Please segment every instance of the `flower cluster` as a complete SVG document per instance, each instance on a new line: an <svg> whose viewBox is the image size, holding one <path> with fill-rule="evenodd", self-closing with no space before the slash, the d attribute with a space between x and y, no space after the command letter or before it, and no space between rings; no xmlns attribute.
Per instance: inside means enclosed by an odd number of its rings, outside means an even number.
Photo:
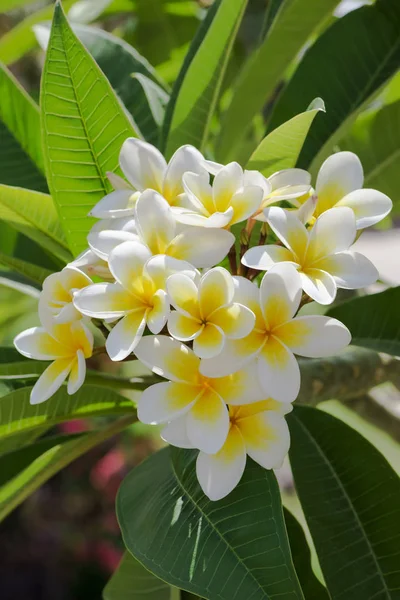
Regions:
<svg viewBox="0 0 400 600"><path fill-rule="evenodd" d="M93 354L93 337L90 327L96 325L106 332L105 350L112 361L121 361L132 355L164 380L149 386L138 402L138 416L143 423L163 425L162 438L174 446L198 449L197 478L208 497L214 501L225 496L237 485L244 471L247 455L267 469L280 467L289 447L289 433L285 418L300 390L300 372L297 357L323 357L340 351L351 341L348 329L339 321L323 316L298 313L304 303L312 300L325 305L333 302L338 288L357 289L375 282L379 273L366 257L352 250L357 231L380 221L391 209L391 200L379 191L362 189L363 173L359 159L349 151L336 153L324 162L313 189L310 174L300 169L286 169L267 178L257 171L244 171L237 162L224 166L207 160L191 145L178 149L168 164L158 150L144 141L128 138L121 149L120 165L126 180L112 173L108 176L114 189L93 208L90 215L99 219L88 234L88 248L75 261L45 281L38 306L42 326L20 333L14 341L18 351L31 358L53 361L38 380L32 391L31 404L47 400L68 377L68 393L75 393L85 380L85 360ZM257 236L258 246L250 243Z"/></svg>

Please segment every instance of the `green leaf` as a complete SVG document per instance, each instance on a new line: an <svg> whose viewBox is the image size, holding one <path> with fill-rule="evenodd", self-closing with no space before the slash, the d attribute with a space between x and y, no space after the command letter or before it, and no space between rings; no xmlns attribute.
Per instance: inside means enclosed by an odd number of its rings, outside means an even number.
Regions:
<svg viewBox="0 0 400 600"><path fill-rule="evenodd" d="M170 586L156 577L142 566L130 553L126 551L117 569L114 573L103 592L103 600L171 600L171 590Z"/></svg>
<svg viewBox="0 0 400 600"><path fill-rule="evenodd" d="M38 107L13 76L10 71L0 64L0 183L19 186L40 191L47 191L47 184L44 175L40 133L40 116Z"/></svg>
<svg viewBox="0 0 400 600"><path fill-rule="evenodd" d="M0 218L64 262L69 262L71 256L64 241L64 237L56 210L51 197L43 193L12 186L0 185Z"/></svg>
<svg viewBox="0 0 400 600"><path fill-rule="evenodd" d="M212 20L207 19L194 41L193 46L189 51L176 85L176 89L171 98L171 106L168 111L166 126L168 130L166 146L166 153L169 158L177 148L184 144L191 144L203 151L205 145L226 69L238 28L242 19L248 0L220 0L212 13Z"/></svg>
<svg viewBox="0 0 400 600"><path fill-rule="evenodd" d="M31 360L25 358L13 347L0 346L0 380L3 377L12 377L25 376L25 378L36 375L40 375L48 365L48 362Z"/></svg>
<svg viewBox="0 0 400 600"><path fill-rule="evenodd" d="M306 53L295 73L276 104L269 127L271 131L307 107L312 99L318 96L323 98L326 106L327 114L315 119L301 154L298 167L309 168L314 172L355 120L358 114L398 69L400 58L400 39L398 33L400 25L400 3L396 0L379 0L372 6L365 6L351 12L335 22L323 33Z"/></svg>
<svg viewBox="0 0 400 600"><path fill-rule="evenodd" d="M317 578L314 573L311 564L311 552L305 534L301 525L288 509L284 509L285 522L288 534L292 557L301 586L306 600L329 600L329 596L326 589Z"/></svg>
<svg viewBox="0 0 400 600"><path fill-rule="evenodd" d="M86 236L94 220L87 217L89 211L111 188L106 176L107 171L115 172L119 169L118 158L123 141L130 136L135 136L135 131L124 109L115 95L108 81L93 59L72 31L59 4L56 4L49 46L42 79L41 102L44 147L49 187L58 209L63 227L71 250L76 255L87 246Z"/></svg>
<svg viewBox="0 0 400 600"><path fill-rule="evenodd" d="M5 13L12 10L26 6L30 4L32 4L37 0L2 0L0 7L0 13Z"/></svg>
<svg viewBox="0 0 400 600"><path fill-rule="evenodd" d="M123 40L101 29L84 25L73 24L72 29L92 55L107 78L120 99L132 116L140 131L147 141L153 143L158 141L160 126L164 113L163 109L157 119L153 117L151 109L154 103L152 100L157 101L164 106L168 99L168 95L164 89L165 85L160 79L149 62L132 47ZM42 48L47 49L50 33L50 23L44 23L34 27L36 36ZM134 74L138 74L136 78L132 78Z"/></svg>
<svg viewBox="0 0 400 600"><path fill-rule="evenodd" d="M285 0L280 7L264 41L248 61L240 75L233 93L232 101L222 119L220 135L217 144L216 152L218 160L225 162L234 160L245 135L248 131L254 116L261 111L285 75L285 71L296 57L310 36L332 12L340 0ZM305 109L311 102L312 98L307 102L303 103L294 114L274 125L273 130L282 123ZM321 96L325 100L324 95L317 93L313 97Z"/></svg>
<svg viewBox="0 0 400 600"><path fill-rule="evenodd" d="M383 456L363 437L344 423L317 409L297 406L288 418L292 440L290 459L298 495L313 539L329 593L332 600L345 599L357 600L396 599L400 588L400 568L399 553L400 531L400 480Z"/></svg>
<svg viewBox="0 0 400 600"><path fill-rule="evenodd" d="M46 448L46 440L37 442L36 446L43 447L43 451L29 464L20 472L0 489L0 522L53 475L72 462L77 458L102 442L120 432L133 422L133 417L126 417L116 421L105 427L95 432L83 435L74 435L71 440L64 436L59 436L50 448ZM34 452L32 446L28 446L22 454ZM20 452L16 460L22 461Z"/></svg>
<svg viewBox="0 0 400 600"><path fill-rule="evenodd" d="M4 394L1 400L0 425L0 439L6 439L11 438L17 434L45 425L49 427L65 421L81 418L110 415L135 414L135 408L132 401L105 387L95 386L85 384L77 393L71 396L67 394L67 390L64 386L52 397L47 401L38 405L30 405L29 401L31 386L18 387L18 380L0 380L0 388Z"/></svg>
<svg viewBox="0 0 400 600"><path fill-rule="evenodd" d="M398 101L361 116L348 134L340 142L340 149L354 151L359 157L363 166L365 178L364 187L377 189L391 197L394 203L394 212L398 213L400 209L399 175L400 163L399 130L394 131L394 125L400 123L400 99Z"/></svg>
<svg viewBox="0 0 400 600"><path fill-rule="evenodd" d="M254 152L250 158L246 168L258 170L267 177L279 170L295 167L302 148L309 130L315 117L320 110L325 111L323 102L317 98L320 104L298 115L282 125L267 135Z"/></svg>
<svg viewBox="0 0 400 600"><path fill-rule="evenodd" d="M400 356L400 287L395 287L376 294L356 298L331 308L326 315L339 319L350 329L352 336L352 344L368 348L396 356Z"/></svg>
<svg viewBox="0 0 400 600"><path fill-rule="evenodd" d="M284 523L279 489L273 471L267 471L250 461L240 484L229 496L218 502L209 502L197 482L195 465L197 452L168 448L156 453L132 471L122 483L117 499L117 513L125 544L134 557L158 577L175 586L214 600L268 600L279 596L289 598L303 598L292 563Z"/></svg>
<svg viewBox="0 0 400 600"><path fill-rule="evenodd" d="M7 267L26 277L33 282L37 284L42 284L45 278L50 275L52 271L36 265L0 252L0 265Z"/></svg>

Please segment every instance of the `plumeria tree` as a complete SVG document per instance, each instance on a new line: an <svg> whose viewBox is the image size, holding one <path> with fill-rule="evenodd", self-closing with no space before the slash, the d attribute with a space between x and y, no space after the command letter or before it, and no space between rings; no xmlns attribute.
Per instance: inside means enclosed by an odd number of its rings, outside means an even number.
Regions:
<svg viewBox="0 0 400 600"><path fill-rule="evenodd" d="M358 122L357 116L396 74L400 5L392 0L380 0L331 23L326 21L338 2L289 0L268 4L260 42L236 79L230 70L241 25L247 14L247 0L216 0L206 12L171 91L150 64L117 37L69 20L57 2L52 24L35 24L35 33L46 54L41 81L40 112L4 65L0 72L0 124L25 160L27 186L4 179L0 185L0 216L5 227L36 243L46 260L1 253L7 282L37 298L38 325L18 332L11 347L0 348L0 447L5 475L0 470L0 517L4 518L44 481L83 452L130 427L134 435L138 422L159 428L161 448L127 475L117 495L117 515L127 553L103 594L106 600L179 600L201 598L212 600L377 600L400 598L400 481L395 471L372 444L348 425L316 406L325 400L337 397L398 439L399 431L395 411L374 402L368 391L384 381L398 382L399 330L399 288L371 289L381 274L355 243L365 230L387 218L393 206L387 183L374 189L355 150L374 140L372 109ZM333 37L351 49L354 22L366 28L369 45L378 43L376 70L356 75L363 36L332 84L326 74L336 57L326 52ZM278 482L287 456L305 519L299 522L283 503ZM51 426L78 418L92 418L93 430L80 436L50 436ZM291 60L318 29L319 34L291 76L281 79ZM113 65L100 69L99 45L116 51ZM277 42L295 24L297 29L279 54ZM124 86L115 83L120 60L126 61ZM347 90L339 111L331 87ZM319 64L318 85L308 79ZM274 65L263 76L264 60Z"/></svg>

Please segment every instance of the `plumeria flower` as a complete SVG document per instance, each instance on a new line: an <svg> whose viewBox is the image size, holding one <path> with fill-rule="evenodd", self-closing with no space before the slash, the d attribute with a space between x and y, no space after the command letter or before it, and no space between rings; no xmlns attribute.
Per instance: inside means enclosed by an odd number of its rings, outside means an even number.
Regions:
<svg viewBox="0 0 400 600"><path fill-rule="evenodd" d="M52 322L60 324L70 322L82 318L82 314L76 309L73 303L74 294L80 289L92 284L92 280L85 274L77 268L70 265L64 268L61 272L53 273L46 278L43 283L43 288L39 300L39 313L42 324L51 326Z"/></svg>
<svg viewBox="0 0 400 600"><path fill-rule="evenodd" d="M216 501L225 497L238 485L245 470L247 455L266 469L280 468L288 452L290 444L290 436L288 427L283 415L291 410L291 405L281 404L271 399L250 404L235 406L229 406L229 430L225 443L217 454L208 454L201 451L198 456L196 465L197 477L204 492L210 500ZM187 436L185 418L180 418L170 423L162 432L163 439L169 443L179 447L188 448L194 448Z"/></svg>
<svg viewBox="0 0 400 600"><path fill-rule="evenodd" d="M316 192L318 199L315 216L317 216L334 207L348 207L352 209L355 215L357 229L362 229L376 224L389 214L392 208L392 203L389 197L379 191L371 189L363 189L364 177L362 165L358 157L352 152L344 151L332 155L323 163L317 177L316 186Z"/></svg>
<svg viewBox="0 0 400 600"><path fill-rule="evenodd" d="M77 293L74 298L75 307L83 314L94 318L110 320L120 319L112 329L106 340L106 349L112 361L119 361L131 354L140 340L147 325L152 333L159 333L166 323L170 307L165 289L167 277L180 270L195 277L197 272L190 264L165 256L153 256L147 247L137 242L123 242L112 251L109 258L109 268L117 283L101 283L93 284Z"/></svg>
<svg viewBox="0 0 400 600"><path fill-rule="evenodd" d="M210 358L220 353L222 349L226 338L242 338L249 334L254 326L255 317L251 310L241 304L233 302L234 290L234 285L232 277L228 271L219 266L208 271L201 279L198 284L184 274L178 273L169 277L167 281L167 290L171 303L176 310L170 314L168 321L168 330L172 337L185 342L193 340L193 349L195 354L201 358Z"/></svg>
<svg viewBox="0 0 400 600"><path fill-rule="evenodd" d="M194 146L187 145L180 147L175 153L168 164L160 152L152 145L136 138L128 138L124 143L121 150L119 160L121 168L132 187L126 186L118 176L113 175L109 178L117 189L106 196L92 209L90 215L100 219L117 218L130 216L134 214L135 206L141 192L149 188L160 193L171 206L177 205L183 192L182 177L185 171L202 172L205 161L201 153Z"/></svg>
<svg viewBox="0 0 400 600"><path fill-rule="evenodd" d="M138 235L135 218L129 215L128 217L103 219L94 224L88 235L88 244L92 253L102 260L107 263L108 257L112 250L125 241L141 241Z"/></svg>
<svg viewBox="0 0 400 600"><path fill-rule="evenodd" d="M223 377L240 369L251 361L256 361L259 379L266 396L272 397L281 402L290 403L296 399L300 388L300 370L294 354L312 358L329 356L341 350L349 344L351 337L347 328L337 320L323 316L306 316L294 317L299 308L301 297L301 278L292 264L281 264L274 267L264 275L259 290L255 284L244 278L236 278L235 300L251 309L256 318L254 329L246 338L235 340L227 340L221 354L215 358L202 360L200 370L206 377Z"/></svg>
<svg viewBox="0 0 400 600"><path fill-rule="evenodd" d="M365 256L350 249L356 237L356 225L353 211L347 207L334 208L327 211L318 218L311 230L307 230L303 223L291 212L277 207L272 207L266 210L268 223L284 246L270 245L254 247L248 250L242 259L243 265L260 270L267 270L277 263L290 262L299 270L303 289L313 300L325 305L333 302L338 288L357 289L373 284L379 276L375 267Z"/></svg>
<svg viewBox="0 0 400 600"><path fill-rule="evenodd" d="M142 193L136 204L134 219L129 216L125 222L125 228L129 227L130 239L139 241L146 246L153 255L164 254L180 260L188 261L196 267L211 267L223 260L234 242L233 234L225 230L209 230L202 227L184 227L177 224L170 206L160 194L149 189ZM94 234L93 229L88 239L90 246L95 253L104 258L111 248L115 248L115 235L104 231ZM125 229L122 236L126 235Z"/></svg>
<svg viewBox="0 0 400 600"><path fill-rule="evenodd" d="M228 377L209 379L199 372L200 360L189 347L166 336L147 336L141 340L136 349L136 356L155 373L170 381L153 384L143 392L138 404L138 416L141 421L148 424L161 424L170 422L185 416L186 433L193 447L212 454L219 451L225 442L229 431L229 415L226 404L235 405L256 402L264 398L263 392L258 382L254 364Z"/></svg>
<svg viewBox="0 0 400 600"><path fill-rule="evenodd" d="M114 280L109 270L107 262L94 253L91 249L87 249L80 254L77 258L68 265L70 267L75 267L90 277L97 276L103 279L108 280Z"/></svg>
<svg viewBox="0 0 400 600"><path fill-rule="evenodd" d="M93 335L82 321L75 321L71 323L53 325L48 331L42 327L34 327L19 334L14 340L14 345L21 354L29 358L46 361L53 361L45 370L39 378L31 391L30 404L39 404L49 399L60 387L68 377L67 393L71 395L77 392L84 382L86 371L86 359L91 357L93 349Z"/></svg>
<svg viewBox="0 0 400 600"><path fill-rule="evenodd" d="M251 216L260 206L263 196L263 189L258 185L248 183L246 171L245 173L238 163L233 162L221 168L214 178L212 186L209 181L209 173L205 170L200 173L187 172L183 176L183 183L186 194L186 201L183 208L177 208L175 214L178 221L190 225L209 227L226 227L245 220Z"/></svg>

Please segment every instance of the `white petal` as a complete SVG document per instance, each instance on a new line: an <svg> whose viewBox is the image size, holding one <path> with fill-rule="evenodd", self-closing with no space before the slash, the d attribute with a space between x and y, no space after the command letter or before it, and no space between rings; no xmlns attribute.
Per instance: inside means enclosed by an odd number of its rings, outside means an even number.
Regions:
<svg viewBox="0 0 400 600"><path fill-rule="evenodd" d="M224 165L220 163L218 163L214 161L206 160L205 163L205 167L210 174L215 175L224 167Z"/></svg>
<svg viewBox="0 0 400 600"><path fill-rule="evenodd" d="M307 357L316 358L330 356L344 349L351 342L351 336L349 331L346 326L336 319L318 315L316 316L306 316L298 317L280 327L274 332L279 339L296 354Z"/></svg>
<svg viewBox="0 0 400 600"><path fill-rule="evenodd" d="M234 291L234 285L232 277L228 271L221 267L215 267L204 274L200 281L198 294L201 316L206 320L216 310L223 306L226 306L233 301Z"/></svg>
<svg viewBox="0 0 400 600"><path fill-rule="evenodd" d="M143 309L139 309L128 314L119 321L113 328L107 338L106 343L106 349L109 356L113 361L121 361L132 353L141 339L146 325L146 311Z"/></svg>
<svg viewBox="0 0 400 600"><path fill-rule="evenodd" d="M282 344L278 339L271 337L258 356L257 363L259 379L267 397L271 397L281 402L292 402L297 398L300 388L300 370L296 359L291 351Z"/></svg>
<svg viewBox="0 0 400 600"><path fill-rule="evenodd" d="M88 215L100 219L118 218L132 216L134 215L134 209L136 201L138 197L138 193L131 190L118 190L110 193L100 200L92 209Z"/></svg>
<svg viewBox="0 0 400 600"><path fill-rule="evenodd" d="M155 289L166 289L167 281L170 276L178 273L187 277L193 281L197 281L199 278L199 272L188 262L165 255L158 255L150 258L145 265L144 270L146 277L150 278L154 285Z"/></svg>
<svg viewBox="0 0 400 600"><path fill-rule="evenodd" d="M332 207L347 194L355 190L362 188L364 179L362 166L360 160L354 153L345 151L331 155L322 165L317 177L316 186L316 190L318 197L318 206L319 214Z"/></svg>
<svg viewBox="0 0 400 600"><path fill-rule="evenodd" d="M253 404L265 399L265 393L260 384L258 377L257 361L253 359L250 363L238 371L230 375L224 377L214 378L210 380L210 384L215 391L220 395L227 404L233 406Z"/></svg>
<svg viewBox="0 0 400 600"><path fill-rule="evenodd" d="M199 334L194 338L193 345L193 350L197 356L198 356L202 359L210 359L220 354L224 346L225 336L219 327L217 327L211 323L203 326Z"/></svg>
<svg viewBox="0 0 400 600"><path fill-rule="evenodd" d="M239 339L245 337L253 330L255 323L255 315L250 309L243 305L238 303L233 303L229 306L220 308L213 313L211 319L210 319L212 323L221 329L226 337L234 339Z"/></svg>
<svg viewBox="0 0 400 600"><path fill-rule="evenodd" d="M177 311L174 311L170 313L168 320L168 330L171 336L181 341L185 341L186 342L192 340L201 333L203 326L199 320Z"/></svg>
<svg viewBox="0 0 400 600"><path fill-rule="evenodd" d="M288 248L294 253L296 262L301 262L306 253L308 242L308 234L306 229L302 222L295 216L292 211L287 211L278 207L271 207L263 211L269 224L274 232L287 248Z"/></svg>
<svg viewBox="0 0 400 600"><path fill-rule="evenodd" d="M295 267L287 263L281 263L271 268L264 276L260 286L260 303L265 321L271 329L291 319L298 309L301 298L301 279Z"/></svg>
<svg viewBox="0 0 400 600"><path fill-rule="evenodd" d="M172 306L177 310L189 317L192 317L200 321L201 317L198 300L198 287L194 281L184 273L177 273L170 276L167 281L167 290Z"/></svg>
<svg viewBox="0 0 400 600"><path fill-rule="evenodd" d="M164 254L169 242L174 238L176 226L172 211L166 200L159 194L152 190L147 190L141 194L136 206L136 218L138 231L142 240L149 248L153 254Z"/></svg>
<svg viewBox="0 0 400 600"><path fill-rule="evenodd" d="M225 258L234 242L235 238L231 232L221 229L198 227L188 227L173 240L168 249L168 254L176 258L188 261L194 266L198 268L204 268L211 267L219 263Z"/></svg>
<svg viewBox="0 0 400 600"><path fill-rule="evenodd" d="M281 467L290 447L290 433L286 422L283 416L271 411L267 411L246 420L246 430L251 428L259 434L263 431L263 435L256 436L252 435L244 436L247 454L256 462L266 469L275 469ZM257 420L257 427L253 427L252 420ZM241 427L242 436L243 432Z"/></svg>
<svg viewBox="0 0 400 600"><path fill-rule="evenodd" d="M185 172L199 173L203 173L205 168L205 160L200 152L192 146L188 145L184 145L176 151L170 160L165 175L163 189L163 194L171 205L175 203L176 197L184 191L182 179Z"/></svg>
<svg viewBox="0 0 400 600"><path fill-rule="evenodd" d="M92 251L103 260L107 260L110 253L116 246L125 241L140 241L138 235L135 220L131 217L117 219L108 219L102 220L94 225L88 235L88 244Z"/></svg>
<svg viewBox="0 0 400 600"><path fill-rule="evenodd" d="M253 170L244 170L244 186L256 186L260 187L263 191L263 198L269 195L272 190L272 187L270 181L262 175L259 171Z"/></svg>
<svg viewBox="0 0 400 600"><path fill-rule="evenodd" d="M386 195L376 190L370 189L360 189L352 192L343 197L336 206L347 206L353 210L356 218L356 229L362 229L374 225L387 216L391 210L393 205L391 199Z"/></svg>
<svg viewBox="0 0 400 600"><path fill-rule="evenodd" d="M281 262L289 262L295 266L299 264L294 261L295 257L291 251L281 246L269 245L264 246L255 246L246 251L241 261L245 266L259 270L265 271L269 269L273 266Z"/></svg>
<svg viewBox="0 0 400 600"><path fill-rule="evenodd" d="M125 175L132 185L138 190L142 191L148 188L162 192L163 179L167 168L167 164L161 153L152 145L136 138L128 138L123 144L120 154L119 161L122 169Z"/></svg>
<svg viewBox="0 0 400 600"><path fill-rule="evenodd" d="M108 280L113 279L109 271L107 262L102 259L90 249L87 249L80 254L76 259L69 264L69 266L76 266L82 271L91 276L95 276L96 275L104 279Z"/></svg>
<svg viewBox="0 0 400 600"><path fill-rule="evenodd" d="M205 452L213 454L220 450L225 442L229 431L229 415L227 407L217 393L207 388L196 401L187 416L187 432L189 439L193 446Z"/></svg>
<svg viewBox="0 0 400 600"><path fill-rule="evenodd" d="M52 337L43 327L33 327L22 332L15 337L14 344L17 350L24 356L38 360L53 360L60 357L68 356L68 349L63 345Z"/></svg>
<svg viewBox="0 0 400 600"><path fill-rule="evenodd" d="M132 188L130 184L124 179L118 175L112 172L108 171L107 170L106 175L111 184L115 191L116 190L131 190L132 192Z"/></svg>
<svg viewBox="0 0 400 600"><path fill-rule="evenodd" d="M190 226L214 228L224 228L231 222L234 214L234 209L231 207L224 212L215 212L209 217L203 216L203 215L185 211L186 212L180 212L175 214L176 220L180 223Z"/></svg>
<svg viewBox="0 0 400 600"><path fill-rule="evenodd" d="M82 350L78 349L76 355L76 359L72 367L68 380L67 390L69 395L75 394L80 388L83 384L85 379L86 373L86 363L84 354Z"/></svg>
<svg viewBox="0 0 400 600"><path fill-rule="evenodd" d="M302 272L300 274L303 289L306 294L315 301L323 305L331 304L335 299L337 291L337 286L334 278L328 273L320 269L308 269L306 273Z"/></svg>
<svg viewBox="0 0 400 600"><path fill-rule="evenodd" d="M94 284L77 292L74 297L74 303L77 309L83 314L90 317L102 319L122 316L128 311L133 310L139 302L119 284L105 283L98 284Z"/></svg>
<svg viewBox="0 0 400 600"><path fill-rule="evenodd" d="M289 186L310 186L311 182L311 175L306 171L302 169L296 168L287 169L281 170L275 173L268 178L271 188L273 192L282 188L285 188Z"/></svg>
<svg viewBox="0 0 400 600"><path fill-rule="evenodd" d="M147 322L148 327L150 331L154 334L159 334L166 324L169 313L170 306L167 294L164 290L160 289L153 295L152 302L153 300L153 308L148 311Z"/></svg>
<svg viewBox="0 0 400 600"><path fill-rule="evenodd" d="M198 382L198 372L200 363L200 359L196 357L193 351L185 345L167 336L147 336L142 339L135 350L135 354L141 362L155 373L172 381L192 384Z"/></svg>
<svg viewBox="0 0 400 600"><path fill-rule="evenodd" d="M236 427L232 428L225 445L219 453L212 455L200 452L197 459L196 468L197 477L201 487L208 498L213 501L220 500L225 497L237 486L241 479L245 469L246 461L246 453L243 440L240 433Z"/></svg>
<svg viewBox="0 0 400 600"><path fill-rule="evenodd" d="M57 392L69 374L73 365L75 359L67 358L59 358L49 365L41 375L35 384L31 392L30 399L30 404L34 405L39 404L47 400Z"/></svg>
<svg viewBox="0 0 400 600"><path fill-rule="evenodd" d="M180 448L193 449L193 446L190 441L187 435L186 421L186 417L182 416L173 420L164 427L161 432L161 438L166 442L172 445Z"/></svg>
<svg viewBox="0 0 400 600"><path fill-rule="evenodd" d="M142 279L144 266L148 260L152 255L149 249L143 244L139 242L132 242L128 241L118 245L110 254L109 259L109 268L116 281L127 290L134 293L138 285L137 280Z"/></svg>
<svg viewBox="0 0 400 600"><path fill-rule="evenodd" d="M180 383L170 382L162 382L148 387L142 394L138 403L138 417L143 423L150 424L159 424L168 422L181 417L187 413L194 405L198 396L201 392L201 388Z"/></svg>
<svg viewBox="0 0 400 600"><path fill-rule="evenodd" d="M54 323L68 323L81 318L81 314L72 303L66 305L59 311L58 315L54 315ZM44 323L42 316L41 317L41 322ZM40 315L40 309L39 312Z"/></svg>
<svg viewBox="0 0 400 600"><path fill-rule="evenodd" d="M347 250L355 240L356 234L355 218L352 209L345 207L341 207L331 209L323 213L316 221L311 231L309 241L306 257L306 264L311 267L315 261L328 255Z"/></svg>
<svg viewBox="0 0 400 600"><path fill-rule="evenodd" d="M187 208L191 207L194 212L207 216L216 210L214 205L212 187L210 184L210 178L208 172L204 170L199 173L189 172L185 173L182 180L185 193L189 201Z"/></svg>
<svg viewBox="0 0 400 600"><path fill-rule="evenodd" d="M215 176L213 184L213 197L216 210L223 212L229 207L231 198L239 189L243 187L244 181L244 176L243 171L239 164L235 162L231 162L220 170Z"/></svg>
<svg viewBox="0 0 400 600"><path fill-rule="evenodd" d="M263 191L261 187L255 186L247 186L235 193L231 199L231 206L234 210L234 215L231 224L235 224L244 221L257 212L260 207L263 197Z"/></svg>
<svg viewBox="0 0 400 600"><path fill-rule="evenodd" d="M200 371L204 376L212 378L221 378L233 374L242 369L248 364L255 359L265 342L265 335L252 332L249 336L241 339L226 339L223 350L219 355L211 359L202 359L200 366Z"/></svg>
<svg viewBox="0 0 400 600"><path fill-rule="evenodd" d="M346 252L340 252L334 255L326 257L315 265L326 271L335 278L336 285L341 288L348 289L357 289L368 286L376 282L379 276L377 269L369 259L362 254L355 252L350 251Z"/></svg>
<svg viewBox="0 0 400 600"><path fill-rule="evenodd" d="M312 217L315 211L317 203L317 198L315 195L311 195L295 212L294 210L296 216L302 223L307 224Z"/></svg>

